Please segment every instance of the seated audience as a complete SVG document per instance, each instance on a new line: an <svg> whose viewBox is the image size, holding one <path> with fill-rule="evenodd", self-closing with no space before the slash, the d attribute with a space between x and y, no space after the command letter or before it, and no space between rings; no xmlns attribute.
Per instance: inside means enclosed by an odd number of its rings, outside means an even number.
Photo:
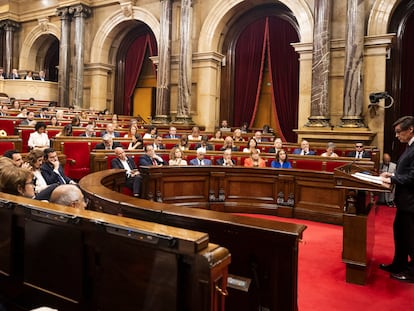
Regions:
<svg viewBox="0 0 414 311"><path fill-rule="evenodd" d="M40 168L43 177L48 185L55 184L55 183L62 184L77 184L64 174L63 168L58 159L57 152L52 148L48 148L44 150L44 156L43 163Z"/></svg>
<svg viewBox="0 0 414 311"><path fill-rule="evenodd" d="M322 153L321 156L328 157L339 157L337 156L339 155L334 152L335 148L335 144L332 142L328 142L326 150L326 152Z"/></svg>
<svg viewBox="0 0 414 311"><path fill-rule="evenodd" d="M102 142L97 144L95 147L95 149L102 150L113 150L117 147L122 147L122 145L118 142L114 142L112 137L108 134L105 134L102 138Z"/></svg>
<svg viewBox="0 0 414 311"><path fill-rule="evenodd" d="M176 127L173 127L173 126L169 128L169 134L166 135L165 138L170 139L176 139L180 138L180 135L177 135L177 131Z"/></svg>
<svg viewBox="0 0 414 311"><path fill-rule="evenodd" d="M39 149L43 150L50 147L50 141L48 136L46 132L46 127L47 127L45 122L37 122L35 126L35 130L34 132L30 134L28 141L28 147L31 149Z"/></svg>
<svg viewBox="0 0 414 311"><path fill-rule="evenodd" d="M24 125L33 126L36 124L35 115L33 111L28 111L27 114L26 118L20 122L20 125ZM16 116L19 117L19 116L20 115Z"/></svg>
<svg viewBox="0 0 414 311"><path fill-rule="evenodd" d="M128 130L128 131L124 136L124 138L130 138L135 137L135 136L138 132L138 127L135 125L131 125Z"/></svg>
<svg viewBox="0 0 414 311"><path fill-rule="evenodd" d="M250 153L256 150L259 152L261 151L257 148L257 142L255 138L253 137L252 137L248 140L247 145L243 150L243 152Z"/></svg>
<svg viewBox="0 0 414 311"><path fill-rule="evenodd" d="M196 144L194 150L199 150L197 149L202 148L207 151L211 151L214 150L214 146L209 143L208 142L208 136L206 135L202 135L202 138L200 142Z"/></svg>
<svg viewBox="0 0 414 311"><path fill-rule="evenodd" d="M223 146L220 149L220 151L225 151L223 150L231 149L231 150L236 152L239 151L239 148L235 145L232 137L231 136L227 136L224 140Z"/></svg>
<svg viewBox="0 0 414 311"><path fill-rule="evenodd" d="M164 165L164 161L161 157L156 154L153 146L151 145L145 145L144 148L145 154L139 157L139 166L162 166Z"/></svg>
<svg viewBox="0 0 414 311"><path fill-rule="evenodd" d="M275 160L272 161L271 166L273 168L288 168L286 169L292 168L292 166L288 159L288 156L285 150L283 149L282 149L277 152L275 156Z"/></svg>
<svg viewBox="0 0 414 311"><path fill-rule="evenodd" d="M3 68L0 68L0 80L3 80L7 78Z"/></svg>
<svg viewBox="0 0 414 311"><path fill-rule="evenodd" d="M175 146L180 148L182 151L186 151L190 149L189 148L188 136L185 134L181 136L179 143L175 145Z"/></svg>
<svg viewBox="0 0 414 311"><path fill-rule="evenodd" d="M46 81L45 73L42 69L40 72L39 70L38 78L37 76L36 80L45 81Z"/></svg>
<svg viewBox="0 0 414 311"><path fill-rule="evenodd" d="M212 165L212 164L211 160L207 159L205 159L205 155L206 153L204 149L200 149L196 151L197 153L197 157L191 160L190 160L189 164L192 165L196 166L199 165L203 166L206 165Z"/></svg>
<svg viewBox="0 0 414 311"><path fill-rule="evenodd" d="M39 113L35 115L36 118L47 119L49 118L48 113L48 109L47 107L43 107L41 108Z"/></svg>
<svg viewBox="0 0 414 311"><path fill-rule="evenodd" d="M74 185L64 184L66 185L59 185L52 191L49 202L53 203L84 210L87 208L88 200L84 198L84 196L82 192L78 186Z"/></svg>
<svg viewBox="0 0 414 311"><path fill-rule="evenodd" d="M73 129L71 124L66 124L59 133L56 134L56 137L62 137L69 136L73 136Z"/></svg>
<svg viewBox="0 0 414 311"><path fill-rule="evenodd" d="M34 80L33 77L33 73L32 71L28 71L24 78L26 80Z"/></svg>
<svg viewBox="0 0 414 311"><path fill-rule="evenodd" d="M169 165L172 166L185 166L187 165L187 161L183 159L182 160L183 154L180 148L178 147L173 147L171 150L170 154Z"/></svg>
<svg viewBox="0 0 414 311"><path fill-rule="evenodd" d="M126 155L126 154L122 147L118 147L114 149L116 157L111 160L111 168L125 169L126 175L126 181L125 185L132 190L134 196L138 197L140 196L141 184L142 178L139 171L136 166L134 161L132 157Z"/></svg>
<svg viewBox="0 0 414 311"><path fill-rule="evenodd" d="M240 128L241 132L244 133L248 133L249 131L249 126L247 122L243 122Z"/></svg>
<svg viewBox="0 0 414 311"><path fill-rule="evenodd" d="M228 121L226 120L222 120L221 124L220 129L222 132L229 132L231 131L231 127L228 125Z"/></svg>
<svg viewBox="0 0 414 311"><path fill-rule="evenodd" d="M142 134L137 133L132 137L127 149L130 150L143 149L144 144L143 143L143 139L141 135Z"/></svg>
<svg viewBox="0 0 414 311"><path fill-rule="evenodd" d="M232 153L231 149L225 149L223 153L223 157L219 159L216 160L216 165L225 166L234 166L236 161L231 158L232 154Z"/></svg>
<svg viewBox="0 0 414 311"><path fill-rule="evenodd" d="M25 197L35 199L35 182L33 174L30 170L22 168L9 165L5 165L5 166L1 168L0 183L0 191L6 193Z"/></svg>
<svg viewBox="0 0 414 311"><path fill-rule="evenodd" d="M51 116L50 119L50 123L49 121L50 126L60 126L60 123L56 116Z"/></svg>
<svg viewBox="0 0 414 311"><path fill-rule="evenodd" d="M298 148L294 149L293 154L306 155L315 155L315 151L311 150L310 149L309 142L306 140L302 140L301 144L301 148Z"/></svg>
<svg viewBox="0 0 414 311"><path fill-rule="evenodd" d="M27 156L27 162L30 166L31 170L33 173L36 180L35 185L35 193L37 194L48 187L48 185L46 181L41 173L40 168L43 163L44 156L44 152L43 151L38 149L33 149L35 150L31 150Z"/></svg>
<svg viewBox="0 0 414 311"><path fill-rule="evenodd" d="M222 136L222 131L220 130L216 130L213 137L209 141L216 142L224 141L223 134Z"/></svg>
<svg viewBox="0 0 414 311"><path fill-rule="evenodd" d="M79 135L79 136L84 137L94 137L96 136L94 128L94 125L92 124L88 124L85 128L84 132Z"/></svg>
<svg viewBox="0 0 414 311"><path fill-rule="evenodd" d="M74 115L71 121L71 125L74 127L81 127L82 125L81 126L81 121L79 116L75 115L75 117Z"/></svg>
<svg viewBox="0 0 414 311"><path fill-rule="evenodd" d="M12 108L10 109L17 110L21 110L22 107L19 100L13 100L11 99Z"/></svg>
<svg viewBox="0 0 414 311"><path fill-rule="evenodd" d="M355 159L362 158L371 158L371 156L370 152L364 150L364 144L361 142L357 142L355 145L355 150L348 153L347 156L348 157L357 158Z"/></svg>
<svg viewBox="0 0 414 311"><path fill-rule="evenodd" d="M106 130L102 132L101 136L104 137L102 136L108 135L113 138L120 137L120 133L115 131L115 129L112 123L108 123L106 127Z"/></svg>
<svg viewBox="0 0 414 311"><path fill-rule="evenodd" d="M250 157L245 159L244 162L244 166L247 167L259 167L263 168L266 167L266 163L265 160L260 157L259 152L257 149L252 149L251 152Z"/></svg>
<svg viewBox="0 0 414 311"><path fill-rule="evenodd" d="M192 132L188 137L189 140L201 140L202 138L201 134L200 136L200 131L199 127L195 126L192 128Z"/></svg>
<svg viewBox="0 0 414 311"><path fill-rule="evenodd" d="M154 139L152 144L154 148L154 150L163 150L165 149L165 145L162 142L162 137L159 135L157 135Z"/></svg>
<svg viewBox="0 0 414 311"><path fill-rule="evenodd" d="M158 130L157 127L153 126L150 126L145 134L144 133L143 139L155 139L158 134Z"/></svg>
<svg viewBox="0 0 414 311"><path fill-rule="evenodd" d="M254 136L254 140L255 139L257 143L267 142L268 140L262 137L262 132L260 131L256 131Z"/></svg>
<svg viewBox="0 0 414 311"><path fill-rule="evenodd" d="M242 131L239 129L235 129L233 135L233 141L236 142L242 142L246 140L242 137Z"/></svg>
<svg viewBox="0 0 414 311"><path fill-rule="evenodd" d="M283 146L282 139L280 138L276 138L274 141L274 147L269 148L268 152L271 153L276 153L283 148Z"/></svg>
<svg viewBox="0 0 414 311"><path fill-rule="evenodd" d="M18 73L17 69L13 68L11 73L10 74L8 78L13 80L20 79L20 75Z"/></svg>

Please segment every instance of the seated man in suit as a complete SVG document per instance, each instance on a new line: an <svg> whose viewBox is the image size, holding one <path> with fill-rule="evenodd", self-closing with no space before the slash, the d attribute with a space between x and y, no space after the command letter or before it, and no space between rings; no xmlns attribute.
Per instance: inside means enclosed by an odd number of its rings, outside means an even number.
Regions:
<svg viewBox="0 0 414 311"><path fill-rule="evenodd" d="M301 144L301 148L298 148L294 149L293 154L306 155L315 155L315 151L311 150L310 149L309 142L306 140L302 140Z"/></svg>
<svg viewBox="0 0 414 311"><path fill-rule="evenodd" d="M162 142L162 137L160 135L156 135L156 136L153 141L153 144L154 150L163 150L165 149L165 145Z"/></svg>
<svg viewBox="0 0 414 311"><path fill-rule="evenodd" d="M361 142L357 142L355 145L355 150L348 153L347 156L347 157L351 157L356 159L361 158L371 158L371 154L367 151L364 150L364 144Z"/></svg>
<svg viewBox="0 0 414 311"><path fill-rule="evenodd" d="M141 188L141 179L142 179L133 159L127 155L122 147L116 147L115 152L116 158L111 160L111 168L125 169L126 173L126 186L132 190L134 196L139 197Z"/></svg>
<svg viewBox="0 0 414 311"><path fill-rule="evenodd" d="M63 168L59 161L56 151L52 148L46 148L44 151L44 158L43 163L40 168L41 173L45 180L48 185L56 183L61 184L76 184L76 182L72 180L64 174Z"/></svg>
<svg viewBox="0 0 414 311"><path fill-rule="evenodd" d="M85 128L84 133L82 133L78 136L85 137L95 137L95 133L94 126L93 124L88 124Z"/></svg>
<svg viewBox="0 0 414 311"><path fill-rule="evenodd" d="M223 153L223 157L219 159L216 161L216 165L225 166L234 166L235 164L235 159L234 161L231 157L232 152L231 149L226 149Z"/></svg>
<svg viewBox="0 0 414 311"><path fill-rule="evenodd" d="M214 150L214 148L212 144L208 143L208 136L206 135L202 135L202 138L200 142L196 144L194 150L199 150L197 149L202 148L206 151L210 151Z"/></svg>
<svg viewBox="0 0 414 311"><path fill-rule="evenodd" d="M203 166L204 165L212 165L211 160L207 159L204 158L206 153L206 152L203 148L199 148L198 150L197 148L197 157L191 160L190 160L189 164L192 165L198 166L199 165Z"/></svg>
<svg viewBox="0 0 414 311"><path fill-rule="evenodd" d="M139 162L139 166L161 166L165 164L163 160L160 156L156 155L153 145L145 145L144 148L145 154L140 157Z"/></svg>
<svg viewBox="0 0 414 311"><path fill-rule="evenodd" d="M179 139L180 137L181 136L176 134L177 130L175 126L174 128L173 126L169 128L169 134L166 135L165 138L170 139Z"/></svg>
<svg viewBox="0 0 414 311"><path fill-rule="evenodd" d="M84 198L83 193L77 185L72 185L66 184L64 185L60 185L55 188L52 192L50 196L49 202L62 205L80 209L84 210L87 206L88 200Z"/></svg>
<svg viewBox="0 0 414 311"><path fill-rule="evenodd" d="M257 143L267 142L268 141L267 139L262 137L262 132L260 131L256 131L254 135L254 139L255 139Z"/></svg>
<svg viewBox="0 0 414 311"><path fill-rule="evenodd" d="M114 142L111 136L107 134L102 137L102 142L97 144L95 147L95 149L106 150L113 150L117 147L122 147L122 145L118 142Z"/></svg>
<svg viewBox="0 0 414 311"><path fill-rule="evenodd" d="M120 137L120 133L115 131L115 128L113 124L112 123L108 123L106 127L106 130L102 132L101 136L109 135L109 136L113 138L118 137Z"/></svg>
<svg viewBox="0 0 414 311"><path fill-rule="evenodd" d="M283 143L281 138L276 138L274 141L274 147L269 148L268 152L271 153L276 153L281 150L283 149Z"/></svg>

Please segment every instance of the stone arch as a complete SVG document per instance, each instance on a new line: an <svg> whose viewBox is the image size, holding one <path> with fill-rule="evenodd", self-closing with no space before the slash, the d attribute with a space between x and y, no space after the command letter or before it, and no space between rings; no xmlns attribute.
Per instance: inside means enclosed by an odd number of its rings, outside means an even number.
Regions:
<svg viewBox="0 0 414 311"><path fill-rule="evenodd" d="M400 0L376 0L373 5L368 19L367 31L367 35L369 36L382 35L388 33L388 28L392 14L396 6L399 4Z"/></svg>
<svg viewBox="0 0 414 311"><path fill-rule="evenodd" d="M91 63L100 63L105 64L110 63L111 48L114 41L116 41L116 37L124 28L120 26L123 22L134 20L144 22L152 31L158 43L159 42L160 24L156 17L149 12L139 7L133 7L131 16L127 17L124 12L120 10L107 18L102 24L102 25L98 30L92 44L91 53Z"/></svg>
<svg viewBox="0 0 414 311"><path fill-rule="evenodd" d="M22 45L22 46L19 58L19 69L36 69L36 63L37 57L41 48L46 42L50 41L50 35L56 38L60 41L61 36L61 32L59 28L55 25L51 23L47 22L46 23L42 23L33 28L26 37Z"/></svg>
<svg viewBox="0 0 414 311"><path fill-rule="evenodd" d="M228 0L219 2L213 7L202 26L200 33L198 50L199 52L220 51L221 49L219 45L222 43L221 35L226 32L227 24L232 17L234 17L236 8L243 5L243 4L244 0ZM312 12L305 0L281 0L280 2L287 6L293 13L298 22L299 30L299 37L302 43L308 43L313 42L313 17ZM253 7L244 5L243 10L249 9ZM269 1L264 1L253 5L269 3ZM240 11L237 11L237 15L239 15Z"/></svg>

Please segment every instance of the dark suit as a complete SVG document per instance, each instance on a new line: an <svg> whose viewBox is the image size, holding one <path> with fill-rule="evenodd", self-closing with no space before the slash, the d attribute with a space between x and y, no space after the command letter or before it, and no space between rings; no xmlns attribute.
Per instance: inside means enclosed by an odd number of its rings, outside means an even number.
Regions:
<svg viewBox="0 0 414 311"><path fill-rule="evenodd" d="M158 145L153 144L154 150L165 150L165 145L162 144Z"/></svg>
<svg viewBox="0 0 414 311"><path fill-rule="evenodd" d="M120 137L120 133L115 131L114 130L113 136L116 137ZM102 137L108 133L106 131L102 131L104 132L101 132L101 137Z"/></svg>
<svg viewBox="0 0 414 311"><path fill-rule="evenodd" d="M296 148L295 150L294 148L293 154L298 154L299 156L302 152L302 149L300 148ZM309 150L308 153L304 154L307 155L315 155L315 151L311 150Z"/></svg>
<svg viewBox="0 0 414 311"><path fill-rule="evenodd" d="M154 158L154 159L145 154L146 155L142 155L139 159L139 166L152 166L154 165L153 160L158 164L156 165L161 165L165 163L160 161L159 160Z"/></svg>
<svg viewBox="0 0 414 311"><path fill-rule="evenodd" d="M180 135L175 135L175 137L171 137L171 136L172 135L168 134L164 137L167 139L179 139L180 137Z"/></svg>
<svg viewBox="0 0 414 311"><path fill-rule="evenodd" d="M134 196L139 196L141 188L141 184L142 178L140 175L130 176L127 171L126 178L126 183L125 185L133 191ZM119 158L115 158L111 160L111 168L124 169L125 169L120 159ZM131 157L127 156L127 162L130 169L131 170L137 169L137 168L134 161Z"/></svg>
<svg viewBox="0 0 414 311"><path fill-rule="evenodd" d="M58 169L59 175L58 173L54 171L54 165L48 162L44 162L40 167L41 173L45 180L48 185L55 184L53 183L63 184L67 184L71 182L72 180L64 174L63 168L60 164Z"/></svg>
<svg viewBox="0 0 414 311"><path fill-rule="evenodd" d="M363 152L362 150L362 158L371 158L371 156L370 152L364 150ZM347 156L347 157L351 157L355 158L356 156L356 151L352 151L348 153Z"/></svg>
<svg viewBox="0 0 414 311"><path fill-rule="evenodd" d="M221 165L222 167L224 163L224 159L222 158L216 160L216 165ZM235 165L235 161L234 159L230 160L232 161L233 165Z"/></svg>
<svg viewBox="0 0 414 311"><path fill-rule="evenodd" d="M410 256L412 273L414 280L414 143L409 147L408 147L398 160L396 170L391 178L391 182L395 185L395 196L394 200L397 210L393 226L394 232L394 237L395 249L394 253L393 266L402 270L406 270L408 266L408 261L407 257Z"/></svg>
<svg viewBox="0 0 414 311"><path fill-rule="evenodd" d="M101 143L98 143L95 147L95 149L105 150L105 145L102 141ZM122 147L121 143L117 142L113 142L111 149L112 150L118 147Z"/></svg>
<svg viewBox="0 0 414 311"><path fill-rule="evenodd" d="M205 149L210 151L214 150L213 145L207 143L205 146ZM201 147L204 147L200 144L202 143L199 143L195 145L194 150L196 150Z"/></svg>

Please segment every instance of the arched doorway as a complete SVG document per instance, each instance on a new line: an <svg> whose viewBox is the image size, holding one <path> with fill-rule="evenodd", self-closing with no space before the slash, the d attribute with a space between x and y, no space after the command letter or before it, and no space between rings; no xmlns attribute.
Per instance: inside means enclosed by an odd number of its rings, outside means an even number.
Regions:
<svg viewBox="0 0 414 311"><path fill-rule="evenodd" d="M155 37L147 25L134 20L132 26L125 35L119 46L116 58L115 87L115 92L114 113L128 115L140 116L145 122L147 117L152 115L155 110L155 98L153 95L156 88L156 71L149 57L157 54L157 47Z"/></svg>
<svg viewBox="0 0 414 311"><path fill-rule="evenodd" d="M387 109L385 113L384 132L384 151L392 154L393 159L396 160L402 152L405 147L398 142L392 130L392 123L398 118L404 115L414 115L414 95L412 91L412 87L414 83L414 60L412 56L414 52L414 42L412 39L414 36L414 2L409 0L403 0L396 9L392 17L389 28L389 33L396 33L396 40L394 40L390 51L390 57L387 61L387 89L394 98L394 105L391 109Z"/></svg>
<svg viewBox="0 0 414 311"><path fill-rule="evenodd" d="M297 22L292 13L285 5L279 3L259 6L247 12L232 23L224 41L222 53L226 56L226 65L222 70L220 118L229 120L233 126L239 126L246 120L251 127L261 127L265 124L269 124L283 138L288 141L296 141L296 137L292 129L297 128L298 101L299 89L299 67L298 56L290 44L299 41Z"/></svg>

